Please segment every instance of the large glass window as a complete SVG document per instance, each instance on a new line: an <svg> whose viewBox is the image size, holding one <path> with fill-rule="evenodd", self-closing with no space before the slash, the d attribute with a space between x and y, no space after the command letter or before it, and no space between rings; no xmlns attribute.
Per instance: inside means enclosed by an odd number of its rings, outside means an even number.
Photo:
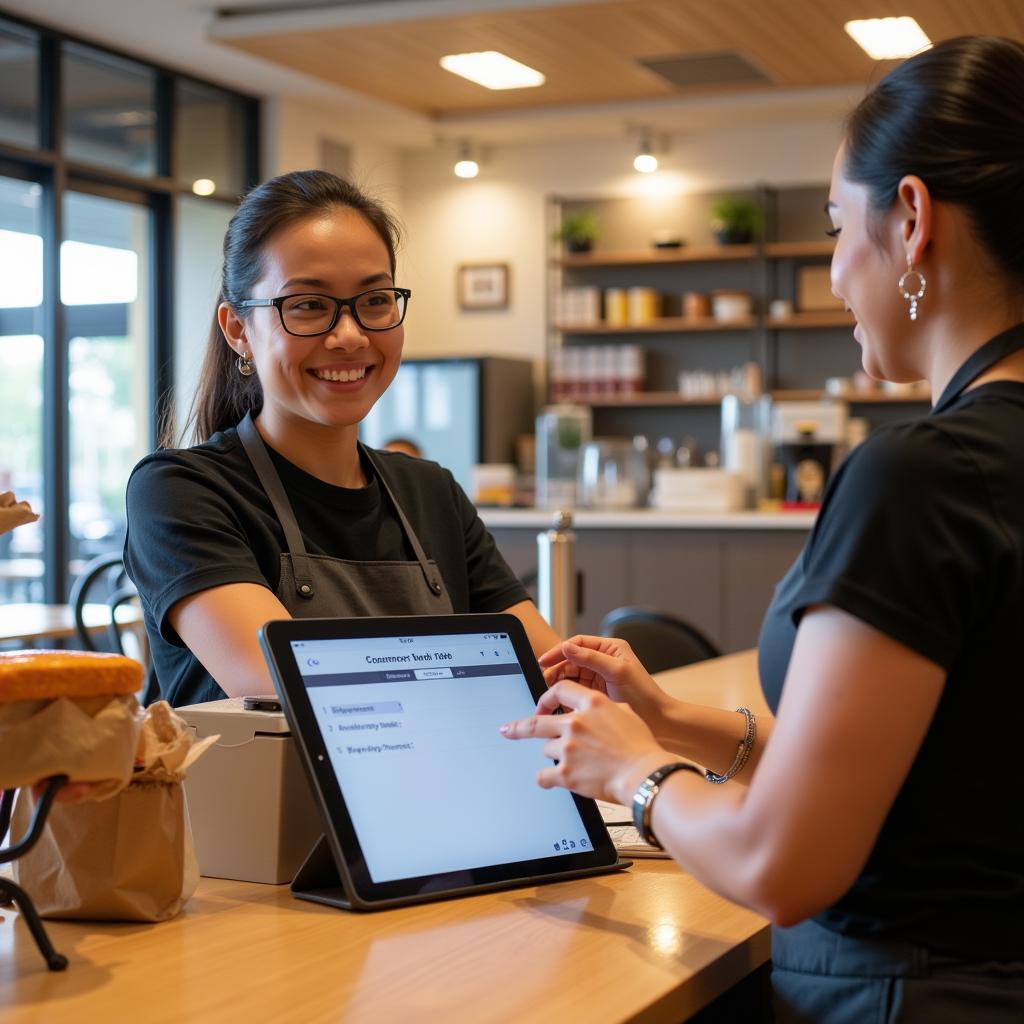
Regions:
<svg viewBox="0 0 1024 1024"><path fill-rule="evenodd" d="M39 146L38 36L32 31L13 24L0 23L0 139L28 147Z"/></svg>
<svg viewBox="0 0 1024 1024"><path fill-rule="evenodd" d="M246 181L245 161L246 110L240 99L222 90L186 80L179 80L176 93L177 180L200 196L216 195L234 199L244 190Z"/></svg>
<svg viewBox="0 0 1024 1024"><path fill-rule="evenodd" d="M149 355L152 309L150 294L151 213L145 206L97 196L69 192L64 199L65 238L61 247L61 300L65 307L64 322L69 341L70 491L69 522L71 535L70 570L74 576L86 559L123 545L125 529L124 492L132 466L150 449L151 397Z"/></svg>
<svg viewBox="0 0 1024 1024"><path fill-rule="evenodd" d="M156 74L151 68L74 43L65 43L62 48L63 60L64 149L67 157L145 176L158 174L156 159Z"/></svg>
<svg viewBox="0 0 1024 1024"><path fill-rule="evenodd" d="M13 490L19 499L29 500L37 513L44 510L42 462L43 366L42 309L43 295L43 240L41 230L41 184L0 176L0 492ZM39 524L28 524L0 537L0 602L42 599L43 543Z"/></svg>
<svg viewBox="0 0 1024 1024"><path fill-rule="evenodd" d="M0 15L0 487L29 500L43 518L0 538L0 604L21 601L65 602L73 579L89 556L121 551L125 530L124 489L132 468L156 443L156 424L169 414L180 426L195 389L216 292L223 234L240 194L257 181L257 100L73 38L51 28ZM159 406L173 391L177 407ZM60 83L54 94L44 85Z"/></svg>

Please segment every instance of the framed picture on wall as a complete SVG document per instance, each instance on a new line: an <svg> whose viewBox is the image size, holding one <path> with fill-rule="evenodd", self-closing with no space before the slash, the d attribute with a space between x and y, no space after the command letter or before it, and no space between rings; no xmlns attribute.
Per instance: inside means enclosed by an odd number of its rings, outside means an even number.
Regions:
<svg viewBox="0 0 1024 1024"><path fill-rule="evenodd" d="M463 310L490 310L507 308L509 304L509 268L507 264L463 264L458 267L457 278L457 291L459 308Z"/></svg>

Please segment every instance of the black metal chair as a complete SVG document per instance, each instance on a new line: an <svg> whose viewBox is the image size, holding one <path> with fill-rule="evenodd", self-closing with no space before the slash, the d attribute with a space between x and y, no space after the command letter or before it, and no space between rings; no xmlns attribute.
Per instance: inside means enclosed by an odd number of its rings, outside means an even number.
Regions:
<svg viewBox="0 0 1024 1024"><path fill-rule="evenodd" d="M616 609L606 615L600 624L599 631L602 636L620 638L628 643L649 672L654 673L717 657L721 654L716 645L692 625L672 615L647 608L628 606Z"/></svg>
<svg viewBox="0 0 1024 1024"><path fill-rule="evenodd" d="M123 637L126 627L118 621L118 609L138 599L137 589L127 576L121 553L111 552L97 556L88 563L72 585L69 602L73 609L76 638L82 649L90 651L106 650L115 653L126 654ZM87 627L84 616L85 604L105 604L109 612L109 618L105 630L106 643L102 648L96 643L95 636ZM143 648L137 652L147 671L147 681L142 700L146 706L159 698L160 694L154 670L149 662L148 651Z"/></svg>

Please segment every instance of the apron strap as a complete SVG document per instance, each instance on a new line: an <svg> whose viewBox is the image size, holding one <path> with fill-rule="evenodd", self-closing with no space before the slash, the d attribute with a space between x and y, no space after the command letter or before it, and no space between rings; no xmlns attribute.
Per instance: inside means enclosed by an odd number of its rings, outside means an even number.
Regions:
<svg viewBox="0 0 1024 1024"><path fill-rule="evenodd" d="M1011 328L988 341L972 354L955 373L930 413L934 415L947 409L975 379L1003 359L1024 347L1024 322Z"/></svg>
<svg viewBox="0 0 1024 1024"><path fill-rule="evenodd" d="M301 598L311 599L315 593L308 555L293 511L277 472L273 465L266 446L255 426L250 411L238 425L237 432L246 453L272 505L285 534L285 540L292 560L296 592Z"/></svg>
<svg viewBox="0 0 1024 1024"><path fill-rule="evenodd" d="M374 453L360 442L359 449L373 468L384 492L391 504L419 564L428 587L436 597L444 593L444 587L439 575L431 566L417 536L395 496L382 470L381 465Z"/></svg>

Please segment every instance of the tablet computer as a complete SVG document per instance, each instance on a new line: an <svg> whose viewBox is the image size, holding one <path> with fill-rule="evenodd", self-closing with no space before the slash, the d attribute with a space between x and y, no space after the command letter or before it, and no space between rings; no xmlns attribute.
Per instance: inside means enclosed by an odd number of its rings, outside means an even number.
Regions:
<svg viewBox="0 0 1024 1024"><path fill-rule="evenodd" d="M546 685L519 619L504 614L283 620L268 622L260 631L260 640L324 819L325 834L291 884L295 896L351 909L368 910L510 886L527 885L613 871L627 865L619 859L595 803L562 789L543 790L536 783L537 771L547 763L540 742L510 742L497 731L504 721L530 716Z"/></svg>

